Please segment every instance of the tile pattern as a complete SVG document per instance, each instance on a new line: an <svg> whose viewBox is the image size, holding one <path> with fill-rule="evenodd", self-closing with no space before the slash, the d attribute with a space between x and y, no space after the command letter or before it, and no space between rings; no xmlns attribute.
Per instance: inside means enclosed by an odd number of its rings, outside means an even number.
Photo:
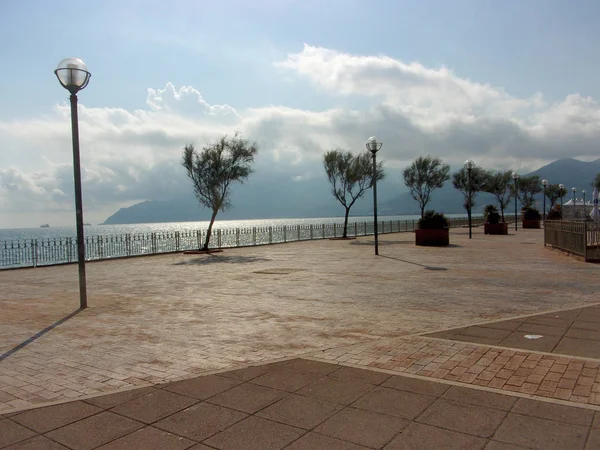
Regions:
<svg viewBox="0 0 600 450"><path fill-rule="evenodd" d="M148 390L139 390L47 407L0 417L0 449L84 449L121 450L133 448L171 450L244 449L337 450L445 448L450 449L505 449L532 448L581 450L595 448L600 440L600 411L539 401L449 384L305 359L298 359L264 366L257 366L221 374L223 378L244 381L228 387L215 376L200 376L187 385L184 395L173 393L173 382ZM316 379L292 392L256 384L263 376L281 374L283 369L290 375L314 374ZM47 426L40 426L42 416L48 417ZM343 394L333 395L333 390L340 390Z"/></svg>

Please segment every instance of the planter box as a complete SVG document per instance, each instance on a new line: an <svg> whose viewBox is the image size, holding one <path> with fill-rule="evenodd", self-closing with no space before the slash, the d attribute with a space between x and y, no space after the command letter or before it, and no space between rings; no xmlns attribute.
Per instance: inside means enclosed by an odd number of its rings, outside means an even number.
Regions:
<svg viewBox="0 0 600 450"><path fill-rule="evenodd" d="M415 230L416 245L425 246L449 246L449 228L443 229L425 229L423 230L419 229Z"/></svg>
<svg viewBox="0 0 600 450"><path fill-rule="evenodd" d="M499 223L495 224L487 223L484 224L484 234L497 235L507 235L508 233L508 223L504 222L503 223Z"/></svg>
<svg viewBox="0 0 600 450"><path fill-rule="evenodd" d="M540 225L541 220L539 219L529 220L523 219L522 222L522 228L526 229L530 228L531 229L537 229L541 228Z"/></svg>

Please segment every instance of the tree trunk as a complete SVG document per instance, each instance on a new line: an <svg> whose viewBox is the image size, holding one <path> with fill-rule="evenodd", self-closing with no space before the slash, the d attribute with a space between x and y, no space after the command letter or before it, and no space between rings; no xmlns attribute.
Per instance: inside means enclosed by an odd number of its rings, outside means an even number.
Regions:
<svg viewBox="0 0 600 450"><path fill-rule="evenodd" d="M500 203L501 211L501 218L502 222L505 222L504 215L504 207L502 203Z"/></svg>
<svg viewBox="0 0 600 450"><path fill-rule="evenodd" d="M206 237L205 242L201 250L206 251L208 251L209 242L211 237L212 229L215 220L218 212L218 210L213 210Z"/></svg>
<svg viewBox="0 0 600 450"><path fill-rule="evenodd" d="M423 206L422 204L420 208L421 210L421 218L425 217L424 216L424 211L426 206L424 203Z"/></svg>
<svg viewBox="0 0 600 450"><path fill-rule="evenodd" d="M347 238L347 234L348 218L350 209L351 208L347 207L345 209L345 216L343 232L343 238Z"/></svg>

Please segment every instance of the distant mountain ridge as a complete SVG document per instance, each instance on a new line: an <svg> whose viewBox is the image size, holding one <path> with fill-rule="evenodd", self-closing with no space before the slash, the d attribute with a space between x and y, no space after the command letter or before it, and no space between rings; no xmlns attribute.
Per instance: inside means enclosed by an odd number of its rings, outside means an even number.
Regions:
<svg viewBox="0 0 600 450"><path fill-rule="evenodd" d="M250 179L246 184L234 187L232 198L233 209L219 213L217 220L326 217L343 216L343 208L333 197L327 180L319 178L308 182L296 182L282 176L276 177ZM192 194L190 185L189 194L178 198L163 201L147 200L119 210L105 220L104 224L120 224L199 221L210 220L210 211L199 204ZM553 184L563 183L568 191L565 201L571 197L571 187L577 187L577 198L581 197L581 190L586 189L591 200L591 184L596 174L600 172L600 159L590 162L585 162L569 158L565 158L550 163L526 175L537 175ZM380 215L420 214L419 205L410 195L403 183L401 170L386 170L387 174L386 180L378 185L378 211ZM453 188L451 179L442 188L435 191L427 208L446 213L464 213L462 194ZM369 190L356 204L351 211L353 215L372 215L372 191ZM485 193L477 193L475 212L480 212L486 204L496 203L492 195ZM541 193L537 198L540 209L542 198Z"/></svg>

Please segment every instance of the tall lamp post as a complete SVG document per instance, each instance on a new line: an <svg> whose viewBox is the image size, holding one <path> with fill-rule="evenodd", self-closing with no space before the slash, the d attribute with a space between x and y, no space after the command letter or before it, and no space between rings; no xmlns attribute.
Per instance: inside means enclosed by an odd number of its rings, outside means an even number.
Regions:
<svg viewBox="0 0 600 450"><path fill-rule="evenodd" d="M378 239L377 206L377 172L376 153L382 148L382 143L377 141L377 139L373 136L368 139L366 145L367 149L372 153L373 159L373 189L374 211L374 228L375 250L375 255L378 255Z"/></svg>
<svg viewBox="0 0 600 450"><path fill-rule="evenodd" d="M548 184L548 180L544 179L542 180L543 192L543 221L545 225L546 215L546 189Z"/></svg>
<svg viewBox="0 0 600 450"><path fill-rule="evenodd" d="M583 202L583 217L586 218L587 218L586 203L586 190L582 190Z"/></svg>
<svg viewBox="0 0 600 450"><path fill-rule="evenodd" d="M561 220L562 220L564 215L563 204L563 197L565 193L566 193L564 184L559 184L559 190L561 202Z"/></svg>
<svg viewBox="0 0 600 450"><path fill-rule="evenodd" d="M576 193L577 189L574 187L572 187L573 199L573 219L577 218L576 217L576 212L577 214L576 207Z"/></svg>
<svg viewBox="0 0 600 450"><path fill-rule="evenodd" d="M467 160L464 164L464 168L466 169L468 176L468 196L467 211L468 215L469 233L469 238L472 239L472 214L471 210L472 206L472 189L471 176L471 172L475 166L474 162L471 160Z"/></svg>
<svg viewBox="0 0 600 450"><path fill-rule="evenodd" d="M512 177L514 181L514 190L515 204L514 202L515 208L514 214L515 216L515 231L519 230L518 229L518 219L517 204L517 200L518 194L517 196L518 189L517 184L519 177L518 173L514 172L512 172Z"/></svg>
<svg viewBox="0 0 600 450"><path fill-rule="evenodd" d="M85 263L84 234L80 161L79 140L77 98L77 93L88 85L91 75L84 62L77 58L66 58L60 62L57 68L54 72L62 86L70 92L71 120L73 152L74 179L75 195L76 221L78 263L79 277L80 305L81 309L87 308L87 297Z"/></svg>

